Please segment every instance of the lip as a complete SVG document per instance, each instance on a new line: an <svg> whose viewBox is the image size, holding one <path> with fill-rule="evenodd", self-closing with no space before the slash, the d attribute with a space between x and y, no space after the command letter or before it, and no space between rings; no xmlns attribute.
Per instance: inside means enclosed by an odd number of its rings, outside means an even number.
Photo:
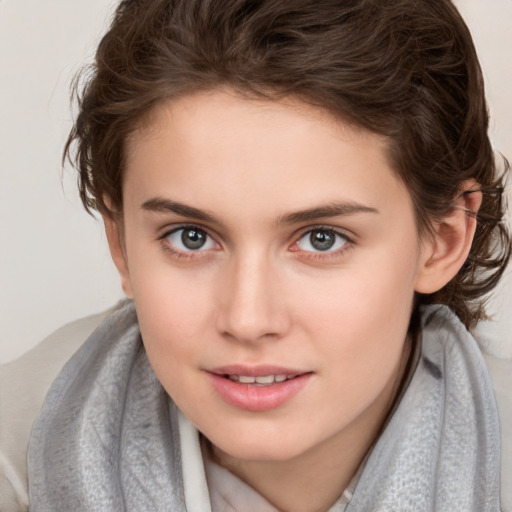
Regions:
<svg viewBox="0 0 512 512"><path fill-rule="evenodd" d="M253 366L238 364L234 364L215 368L208 372L219 375L241 375L254 377L258 377L270 375L299 375L307 373L311 373L306 371L282 366L272 365L261 365Z"/></svg>
<svg viewBox="0 0 512 512"><path fill-rule="evenodd" d="M228 365L211 370L207 372L209 376L212 386L225 402L237 408L249 411L259 412L273 410L287 403L305 387L312 376L312 372L271 365L248 366L242 365ZM296 375L291 379L265 386L257 386L253 384L245 384L231 380L225 375L239 375L257 377L272 375Z"/></svg>

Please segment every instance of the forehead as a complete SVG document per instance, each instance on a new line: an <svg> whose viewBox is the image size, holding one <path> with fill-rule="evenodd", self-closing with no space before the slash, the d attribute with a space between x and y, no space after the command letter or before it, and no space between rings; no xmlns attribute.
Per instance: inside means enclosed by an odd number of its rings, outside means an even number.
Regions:
<svg viewBox="0 0 512 512"><path fill-rule="evenodd" d="M292 98L280 101L246 99L228 91L212 91L187 96L161 104L154 109L129 139L127 147L127 160L124 188L125 200L142 202L150 196L163 195L194 203L229 199L230 204L248 208L253 203L264 204L277 210L291 210L326 202L355 200L380 204L409 196L388 162L386 141L383 137L345 123L321 109Z"/></svg>
<svg viewBox="0 0 512 512"><path fill-rule="evenodd" d="M278 125L286 128L284 135L288 134L292 136L308 124L310 129L327 128L333 133L344 134L349 137L366 134L368 132L354 124L350 124L325 108L314 106L299 98L291 96L275 99L256 96L250 93L246 95L227 88L220 88L186 94L157 104L140 119L127 141L127 156L142 142L150 138L167 137L170 130L176 131L174 135L186 138L187 142L192 142L194 138L205 143L216 135L220 138L227 135L235 141L242 133L254 144L261 140L264 133ZM386 146L386 138L376 136L382 143L382 147ZM302 122L297 124L299 118Z"/></svg>

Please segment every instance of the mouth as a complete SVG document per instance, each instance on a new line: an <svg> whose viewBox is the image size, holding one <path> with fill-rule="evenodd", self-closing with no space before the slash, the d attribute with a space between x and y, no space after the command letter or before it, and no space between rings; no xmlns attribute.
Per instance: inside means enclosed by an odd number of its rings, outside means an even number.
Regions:
<svg viewBox="0 0 512 512"><path fill-rule="evenodd" d="M278 408L289 402L307 386L314 372L281 367L269 366L250 367L246 366L228 366L209 371L210 379L213 388L224 401L237 408L257 412L266 411Z"/></svg>
<svg viewBox="0 0 512 512"><path fill-rule="evenodd" d="M257 376L244 375L228 374L224 374L223 377L235 382L238 382L242 384L246 384L258 386L269 386L277 383L281 383L295 378L299 376L299 374L293 374L289 375L281 374Z"/></svg>

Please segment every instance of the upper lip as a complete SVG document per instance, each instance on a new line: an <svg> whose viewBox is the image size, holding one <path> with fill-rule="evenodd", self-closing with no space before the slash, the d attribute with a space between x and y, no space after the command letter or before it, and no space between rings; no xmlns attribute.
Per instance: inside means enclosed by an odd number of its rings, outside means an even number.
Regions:
<svg viewBox="0 0 512 512"><path fill-rule="evenodd" d="M273 365L253 365L233 364L219 367L209 370L209 372L219 375L238 375L255 377L259 377L273 375L300 375L308 372L303 370L281 366Z"/></svg>

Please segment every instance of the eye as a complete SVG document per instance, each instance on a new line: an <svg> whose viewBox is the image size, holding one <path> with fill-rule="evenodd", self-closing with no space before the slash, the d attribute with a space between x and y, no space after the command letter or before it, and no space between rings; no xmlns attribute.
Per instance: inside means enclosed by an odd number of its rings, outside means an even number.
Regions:
<svg viewBox="0 0 512 512"><path fill-rule="evenodd" d="M175 229L163 237L173 249L183 252L188 252L212 249L218 247L218 244L210 237L206 231L196 226L186 226Z"/></svg>
<svg viewBox="0 0 512 512"><path fill-rule="evenodd" d="M348 238L332 229L324 228L317 228L307 232L297 241L297 245L301 250L311 252L332 252L343 248L348 242Z"/></svg>

